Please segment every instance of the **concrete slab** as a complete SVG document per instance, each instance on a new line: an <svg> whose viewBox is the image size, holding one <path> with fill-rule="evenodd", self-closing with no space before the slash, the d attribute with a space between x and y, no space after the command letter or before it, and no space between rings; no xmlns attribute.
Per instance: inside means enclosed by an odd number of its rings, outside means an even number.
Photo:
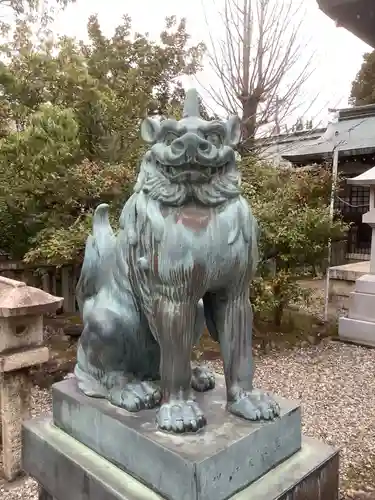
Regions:
<svg viewBox="0 0 375 500"><path fill-rule="evenodd" d="M375 295L375 274L366 274L357 279L355 285L355 291L361 293L371 294Z"/></svg>
<svg viewBox="0 0 375 500"><path fill-rule="evenodd" d="M365 345L375 347L375 322L371 322L358 319L349 318L341 317L339 320L339 326L338 330L339 334L339 338L344 341L351 342L361 345Z"/></svg>
<svg viewBox="0 0 375 500"><path fill-rule="evenodd" d="M68 379L53 386L53 419L56 426L123 470L128 472L148 486L168 498L175 500L224 500L258 479L301 448L301 412L298 404L280 398L281 417L272 422L252 423L236 417L226 411L226 395L224 379L218 376L216 389L205 394L197 394L197 398L208 420L208 426L201 432L184 436L164 433L158 430L155 423L156 410L145 410L138 413L129 413L112 405L106 401L87 397L79 390L75 379Z"/></svg>
<svg viewBox="0 0 375 500"><path fill-rule="evenodd" d="M349 312L348 316L352 319L356 319L369 322L375 322L375 294L362 293L356 292L352 292L350 296L349 303Z"/></svg>
<svg viewBox="0 0 375 500"><path fill-rule="evenodd" d="M365 274L368 274L370 270L370 261L362 261L358 262L352 263L336 266L329 267L330 279L342 280L355 282L359 277Z"/></svg>
<svg viewBox="0 0 375 500"><path fill-rule="evenodd" d="M49 418L30 420L25 423L23 433L23 468L39 482L43 489L44 500L137 500L161 500L165 498L175 500L175 496L162 497L134 478L54 426ZM303 438L301 450L269 472L253 484L233 496L227 498L227 500L337 500L338 496L339 460L338 451L330 447L308 438ZM173 471L164 470L164 473L173 475ZM185 496L184 500L195 498Z"/></svg>

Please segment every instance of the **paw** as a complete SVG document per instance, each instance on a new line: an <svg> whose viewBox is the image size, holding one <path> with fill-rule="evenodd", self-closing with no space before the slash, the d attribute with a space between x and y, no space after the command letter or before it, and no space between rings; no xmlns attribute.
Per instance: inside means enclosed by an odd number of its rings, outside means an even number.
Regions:
<svg viewBox="0 0 375 500"><path fill-rule="evenodd" d="M196 366L192 368L192 378L191 385L193 389L199 392L204 392L213 389L215 386L215 377L213 372L204 366Z"/></svg>
<svg viewBox="0 0 375 500"><path fill-rule="evenodd" d="M177 433L192 432L196 432L206 424L205 417L196 402L192 400L183 401L181 400L173 400L162 405L157 415L157 424L160 429Z"/></svg>
<svg viewBox="0 0 375 500"><path fill-rule="evenodd" d="M228 403L228 410L235 415L252 421L259 420L272 420L280 415L280 408L277 402L270 396L268 394L258 390L254 390L250 392L246 391L239 391L237 395L233 398L234 400Z"/></svg>
<svg viewBox="0 0 375 500"><path fill-rule="evenodd" d="M150 409L159 405L161 400L161 392L159 388L153 384L148 382L139 382L135 383L129 383L122 387L114 387L109 391L108 400L114 405L125 409L130 412L136 412L145 409Z"/></svg>

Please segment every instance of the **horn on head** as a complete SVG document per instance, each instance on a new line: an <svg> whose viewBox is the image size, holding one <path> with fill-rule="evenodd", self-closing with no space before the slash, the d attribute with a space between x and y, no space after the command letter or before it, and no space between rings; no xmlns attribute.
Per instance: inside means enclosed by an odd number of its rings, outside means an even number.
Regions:
<svg viewBox="0 0 375 500"><path fill-rule="evenodd" d="M200 104L198 92L194 89L189 89L186 93L186 95L184 103L183 114L183 118L190 117L199 117L200 115Z"/></svg>

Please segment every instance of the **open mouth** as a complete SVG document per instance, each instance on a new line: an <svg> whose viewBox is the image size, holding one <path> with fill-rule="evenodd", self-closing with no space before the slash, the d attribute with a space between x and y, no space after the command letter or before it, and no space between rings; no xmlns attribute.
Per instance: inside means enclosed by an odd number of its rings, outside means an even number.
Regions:
<svg viewBox="0 0 375 500"><path fill-rule="evenodd" d="M186 164L179 166L174 166L164 165L158 162L157 163L158 168L166 175L171 182L179 182L184 181L197 182L206 181L210 180L213 176L223 174L227 169L228 163L215 167L208 167L195 164Z"/></svg>

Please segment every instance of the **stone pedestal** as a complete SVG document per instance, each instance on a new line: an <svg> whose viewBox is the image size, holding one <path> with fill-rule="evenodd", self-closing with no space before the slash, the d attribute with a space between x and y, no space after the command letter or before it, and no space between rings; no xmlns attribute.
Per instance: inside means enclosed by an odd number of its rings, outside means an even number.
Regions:
<svg viewBox="0 0 375 500"><path fill-rule="evenodd" d="M336 266L329 267L330 278L329 276L329 300L331 303L338 311L349 310L349 299L350 295L355 289L355 284L357 279L362 276L369 273L370 265L370 261L362 261Z"/></svg>
<svg viewBox="0 0 375 500"><path fill-rule="evenodd" d="M162 496L147 486L54 426L49 418L29 421L24 425L23 442L23 467L42 485L39 500L173 500L175 498ZM291 457L280 464L252 484L227 498L227 500L338 500L338 481L339 459L337 450L308 438L303 438L301 449ZM172 476L177 486L181 478L166 468L163 474ZM196 500L197 496L189 497L185 495L184 500ZM217 500L214 495L211 500Z"/></svg>
<svg viewBox="0 0 375 500"><path fill-rule="evenodd" d="M47 347L43 346L43 314L54 311L61 306L62 299L50 295L36 288L30 287L24 283L0 276L0 397L1 443L3 474L7 480L13 480L21 471L21 436L22 422L29 417L30 409L30 395L31 387L29 373L29 368L46 362L49 358L49 352Z"/></svg>
<svg viewBox="0 0 375 500"><path fill-rule="evenodd" d="M165 496L174 500L224 500L260 477L301 448L301 413L298 404L280 400L281 417L273 422L251 424L228 413L225 408L226 404L224 380L220 377L215 390L198 396L200 405L207 418L208 423L203 433L176 435L159 431L156 426L156 409L130 414L112 406L105 400L86 398L78 388L75 379L69 379L55 385L53 389L53 421L56 426L74 438Z"/></svg>
<svg viewBox="0 0 375 500"><path fill-rule="evenodd" d="M23 454L23 468L38 480L43 488L41 497L50 500L153 500L165 498L171 500L268 500L284 498L290 500L336 500L338 489L338 452L312 440L301 440L301 415L299 405L279 398L281 417L272 422L250 423L229 414L226 410L224 380L219 377L215 391L197 396L208 420L207 428L196 434L178 435L160 432L155 425L155 410L147 410L136 413L129 413L113 406L106 401L86 397L78 390L75 379L69 379L55 385L53 389L53 419L29 421L24 427Z"/></svg>
<svg viewBox="0 0 375 500"><path fill-rule="evenodd" d="M354 178L348 180L349 184L368 186L370 190L370 202L369 211L363 215L362 220L372 228L371 253L369 270L369 274L363 275L356 280L355 289L350 295L348 318L339 318L339 337L343 340L371 346L375 346L375 167Z"/></svg>
<svg viewBox="0 0 375 500"><path fill-rule="evenodd" d="M339 320L339 335L342 340L375 347L375 275L371 274L367 274L357 279L355 285L355 290L350 294L349 303L349 308L348 317L341 317Z"/></svg>

